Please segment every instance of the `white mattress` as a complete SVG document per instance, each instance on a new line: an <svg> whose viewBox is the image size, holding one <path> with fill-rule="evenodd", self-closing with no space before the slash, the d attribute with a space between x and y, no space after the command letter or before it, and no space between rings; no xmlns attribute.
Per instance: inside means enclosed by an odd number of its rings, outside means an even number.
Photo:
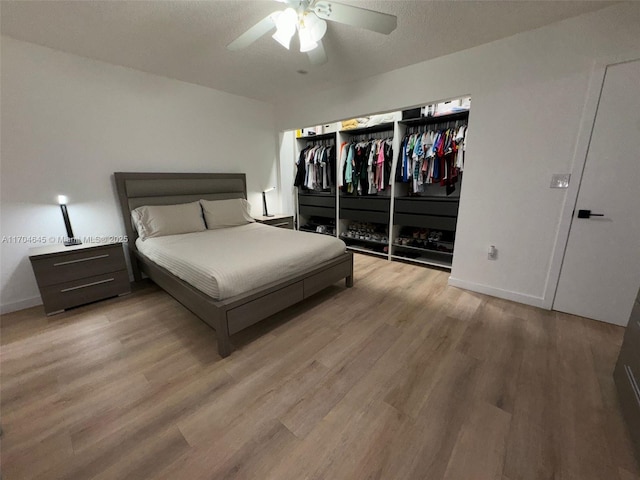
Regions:
<svg viewBox="0 0 640 480"><path fill-rule="evenodd" d="M254 289L317 265L343 254L346 248L345 243L337 238L313 233L301 232L254 223L242 226L175 235L136 240L136 246L141 253L173 274L215 299L222 300Z"/></svg>

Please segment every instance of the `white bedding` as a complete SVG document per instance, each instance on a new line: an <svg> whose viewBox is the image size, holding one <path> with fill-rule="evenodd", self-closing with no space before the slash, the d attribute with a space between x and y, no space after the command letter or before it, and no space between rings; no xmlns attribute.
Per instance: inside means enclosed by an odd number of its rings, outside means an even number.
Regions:
<svg viewBox="0 0 640 480"><path fill-rule="evenodd" d="M143 255L214 299L222 300L251 290L325 262L345 252L346 247L343 241L329 236L296 231L255 223L240 226L206 231L136 240L136 246Z"/></svg>

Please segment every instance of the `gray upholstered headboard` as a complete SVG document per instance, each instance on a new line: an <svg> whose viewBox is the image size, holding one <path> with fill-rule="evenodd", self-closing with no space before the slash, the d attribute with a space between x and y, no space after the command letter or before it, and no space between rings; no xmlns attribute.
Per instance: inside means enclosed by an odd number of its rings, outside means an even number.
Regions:
<svg viewBox="0 0 640 480"><path fill-rule="evenodd" d="M135 241L138 237L131 221L131 211L143 205L165 205L187 203L201 199L216 200L247 197L246 186L246 175L241 173L229 174L203 173L166 173L116 172L114 175L130 251L136 251Z"/></svg>

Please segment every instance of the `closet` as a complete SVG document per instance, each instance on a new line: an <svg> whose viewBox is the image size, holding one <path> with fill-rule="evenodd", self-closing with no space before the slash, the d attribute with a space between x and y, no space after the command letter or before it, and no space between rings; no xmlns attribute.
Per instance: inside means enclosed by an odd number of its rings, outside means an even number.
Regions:
<svg viewBox="0 0 640 480"><path fill-rule="evenodd" d="M296 147L294 151L296 156L296 173L294 185L297 189L297 204L298 208L297 221L298 230L336 236L337 232L336 227L336 175L337 171L336 160L336 132L311 136L300 137L296 139Z"/></svg>
<svg viewBox="0 0 640 480"><path fill-rule="evenodd" d="M387 257L389 252L389 222L391 207L392 174L394 121L373 126L340 131L339 136L338 186L339 222L339 236L351 250Z"/></svg>
<svg viewBox="0 0 640 480"><path fill-rule="evenodd" d="M459 203L464 167L465 143L469 111L463 111L440 116L425 117L398 122L398 134L401 139L396 164L396 182L394 190L394 202L391 257L431 265L450 268L452 264Z"/></svg>
<svg viewBox="0 0 640 480"><path fill-rule="evenodd" d="M331 128L339 131L296 139L296 171L298 230L335 235L342 239L350 250L396 260L450 269L453 260L458 211L465 161L470 99L465 98L406 111L369 117L376 122L367 122L367 117L337 123ZM333 146L335 155L333 182L328 188L301 181L300 162L309 163L309 157L303 154L319 146Z"/></svg>

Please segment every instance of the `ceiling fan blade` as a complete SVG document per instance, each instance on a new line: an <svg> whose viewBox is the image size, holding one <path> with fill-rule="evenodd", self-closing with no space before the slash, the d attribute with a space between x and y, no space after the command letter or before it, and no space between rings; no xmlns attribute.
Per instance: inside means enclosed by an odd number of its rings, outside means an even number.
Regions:
<svg viewBox="0 0 640 480"><path fill-rule="evenodd" d="M321 40L317 42L318 46L314 49L306 53L307 54L311 63L315 65L321 65L327 62L328 59L322 42Z"/></svg>
<svg viewBox="0 0 640 480"><path fill-rule="evenodd" d="M244 49L269 32L275 27L274 14L271 14L266 17L253 26L229 44L227 45L227 49L234 51Z"/></svg>
<svg viewBox="0 0 640 480"><path fill-rule="evenodd" d="M317 2L313 5L312 9L320 18L366 29L385 34L390 34L397 26L397 17L393 15L383 13L330 1L322 0Z"/></svg>

